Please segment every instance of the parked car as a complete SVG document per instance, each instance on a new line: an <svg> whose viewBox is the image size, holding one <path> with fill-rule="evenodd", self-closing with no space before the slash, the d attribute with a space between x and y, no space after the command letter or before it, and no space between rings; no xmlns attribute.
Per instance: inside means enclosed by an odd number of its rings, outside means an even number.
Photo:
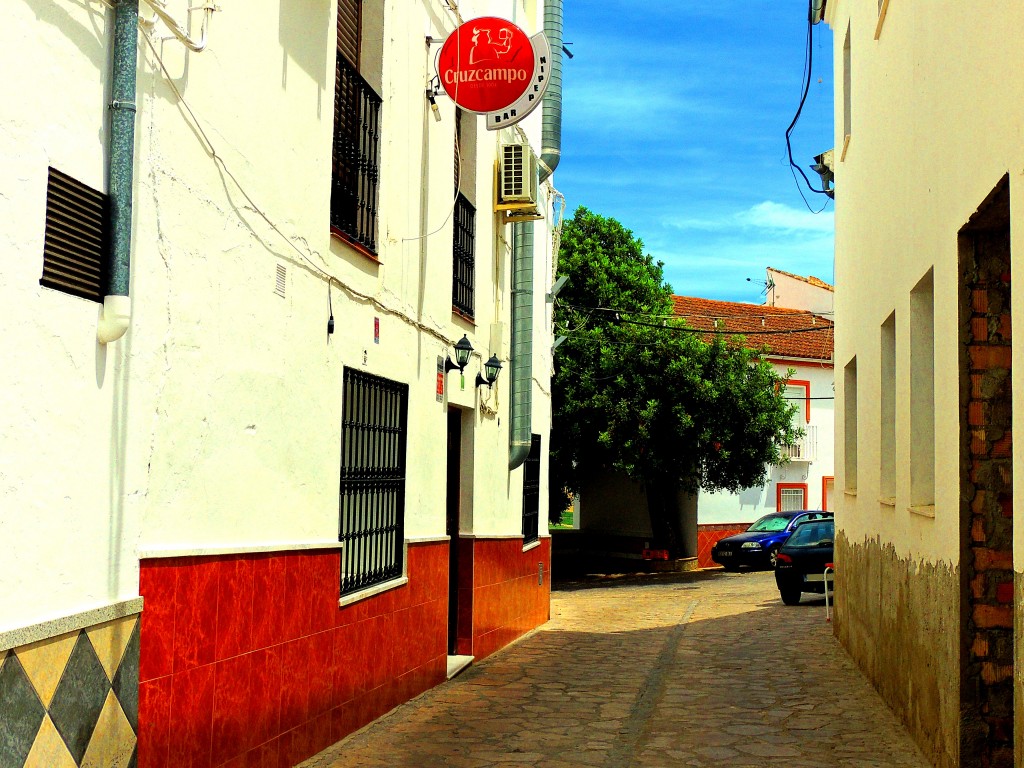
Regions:
<svg viewBox="0 0 1024 768"><path fill-rule="evenodd" d="M713 561L721 565L727 570L734 571L743 566L769 569L775 567L776 553L789 537L796 526L805 521L832 518L832 512L817 510L797 510L769 514L755 521L745 532L726 537L720 540L713 546L711 556Z"/></svg>
<svg viewBox="0 0 1024 768"><path fill-rule="evenodd" d="M803 592L825 594L826 583L831 584L833 574L829 573L827 583L824 572L826 565L834 561L834 519L822 519L801 522L778 552L776 560L775 577L782 601L785 605L795 605L799 603Z"/></svg>

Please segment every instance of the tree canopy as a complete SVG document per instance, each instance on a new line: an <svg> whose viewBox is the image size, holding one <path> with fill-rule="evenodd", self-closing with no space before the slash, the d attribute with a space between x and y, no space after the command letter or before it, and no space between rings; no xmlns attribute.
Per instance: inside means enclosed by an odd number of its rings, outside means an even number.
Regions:
<svg viewBox="0 0 1024 768"><path fill-rule="evenodd" d="M563 227L557 272L569 278L555 306L556 334L567 338L555 351L551 464L551 514L556 517L568 505L568 494L580 488L582 476L599 471L618 470L649 487L660 485L688 490L735 491L764 483L769 466L780 461L780 445L791 445L799 434L791 421L795 409L783 399L783 380L763 357L764 350L750 350L740 337L717 335L706 342L706 332L694 332L672 314L672 289L663 278L663 264L643 252L643 243L615 219L603 217L581 207ZM652 508L652 525L659 531Z"/></svg>

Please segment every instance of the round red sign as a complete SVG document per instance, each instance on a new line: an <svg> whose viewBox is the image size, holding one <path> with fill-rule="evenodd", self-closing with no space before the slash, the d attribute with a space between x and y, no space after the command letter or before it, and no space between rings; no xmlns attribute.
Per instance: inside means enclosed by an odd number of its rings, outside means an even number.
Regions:
<svg viewBox="0 0 1024 768"><path fill-rule="evenodd" d="M462 24L447 38L438 57L437 70L443 88L456 104L467 111L485 113L500 111L516 102L532 83L535 65L534 51L530 39L522 29L507 20L495 17L481 17Z"/></svg>

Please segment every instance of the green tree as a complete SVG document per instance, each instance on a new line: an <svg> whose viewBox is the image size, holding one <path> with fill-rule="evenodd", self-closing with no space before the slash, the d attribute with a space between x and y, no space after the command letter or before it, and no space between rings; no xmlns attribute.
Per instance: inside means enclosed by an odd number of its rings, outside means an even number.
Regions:
<svg viewBox="0 0 1024 768"><path fill-rule="evenodd" d="M782 398L782 379L758 350L747 349L740 337L716 336L709 342L672 317L672 289L664 282L662 265L643 252L643 245L623 224L580 207L563 228L557 273L569 277L555 308L556 327L567 339L556 349L553 388L553 426L551 442L551 516L558 517L586 475L615 469L644 484L656 545L678 555L681 537L674 505L679 490L735 491L764 483L769 465L780 462L780 445L791 445L799 434L791 422L794 408Z"/></svg>

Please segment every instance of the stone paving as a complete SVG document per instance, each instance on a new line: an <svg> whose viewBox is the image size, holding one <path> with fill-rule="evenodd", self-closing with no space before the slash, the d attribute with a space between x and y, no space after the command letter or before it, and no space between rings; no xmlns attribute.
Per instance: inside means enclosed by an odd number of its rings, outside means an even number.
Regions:
<svg viewBox="0 0 1024 768"><path fill-rule="evenodd" d="M452 681L427 692L304 763L304 768L524 768L665 768L681 766L744 768L924 768L928 765L897 720L845 654L825 620L823 601L807 594L799 607L783 607L771 573L704 572L571 586L552 593L552 620L538 631L475 666Z"/></svg>

